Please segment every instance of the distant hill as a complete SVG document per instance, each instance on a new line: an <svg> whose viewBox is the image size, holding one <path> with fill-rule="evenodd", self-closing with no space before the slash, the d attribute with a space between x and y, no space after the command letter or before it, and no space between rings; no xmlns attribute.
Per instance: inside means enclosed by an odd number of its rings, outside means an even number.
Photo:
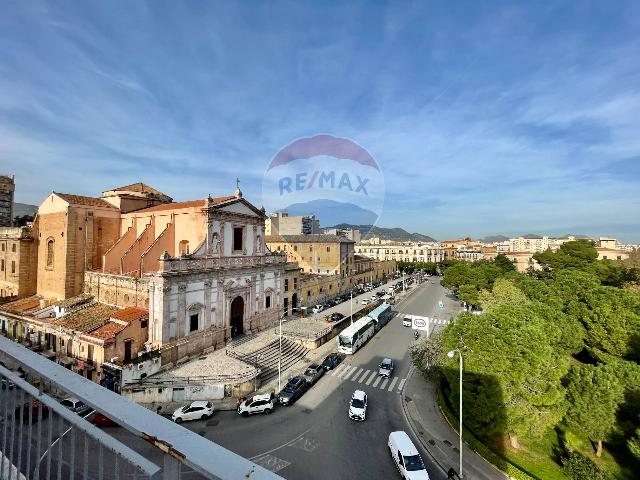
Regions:
<svg viewBox="0 0 640 480"><path fill-rule="evenodd" d="M490 235L492 236L487 236L479 240L480 242L485 243L497 243L506 241L510 240L508 239L510 238L502 235Z"/></svg>
<svg viewBox="0 0 640 480"><path fill-rule="evenodd" d="M23 203L13 202L13 213L14 217L17 216L22 216L26 215L33 216L35 215L37 210L37 206Z"/></svg>
<svg viewBox="0 0 640 480"><path fill-rule="evenodd" d="M282 210L286 211L291 216L307 215L314 214L320 221L322 226L331 225L342 222L347 222L351 224L373 224L377 219L377 215L371 211L350 203L345 203L327 199L319 199L303 203L296 203L288 206Z"/></svg>
<svg viewBox="0 0 640 480"><path fill-rule="evenodd" d="M329 228L350 229L358 229L363 235L363 239L374 237L378 237L384 240L389 240L401 242L409 241L416 242L434 242L436 240L429 236L417 233L410 233L401 228L389 228L379 227L368 224L361 225L344 223L341 223Z"/></svg>

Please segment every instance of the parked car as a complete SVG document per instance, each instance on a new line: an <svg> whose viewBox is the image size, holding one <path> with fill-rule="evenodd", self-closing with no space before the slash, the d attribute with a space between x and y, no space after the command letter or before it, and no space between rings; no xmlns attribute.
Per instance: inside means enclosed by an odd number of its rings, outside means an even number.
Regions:
<svg viewBox="0 0 640 480"><path fill-rule="evenodd" d="M325 304L325 308L330 308L337 305L337 303L338 303L336 299L329 299Z"/></svg>
<svg viewBox="0 0 640 480"><path fill-rule="evenodd" d="M370 303L370 299L365 298L361 300L361 304L364 305L368 305Z"/></svg>
<svg viewBox="0 0 640 480"><path fill-rule="evenodd" d="M306 380L303 376L296 376L289 381L278 395L278 400L280 404L285 405L290 405L292 404L305 393L308 388L308 384Z"/></svg>
<svg viewBox="0 0 640 480"><path fill-rule="evenodd" d="M305 371L304 376L309 385L315 384L324 374L324 368L320 365L316 363L311 363Z"/></svg>
<svg viewBox="0 0 640 480"><path fill-rule="evenodd" d="M350 419L358 421L364 421L366 417L367 405L367 396L365 392L360 390L356 390L352 396L350 403L349 410L348 414Z"/></svg>
<svg viewBox="0 0 640 480"><path fill-rule="evenodd" d="M21 411L22 413L22 420L23 424L28 425L30 421L29 415L31 411L31 423L37 423L40 412L43 420L48 417L49 413L49 408L37 400L33 399L33 400L25 402L22 407L18 406L15 410L14 414L16 419L20 419Z"/></svg>
<svg viewBox="0 0 640 480"><path fill-rule="evenodd" d="M275 404L275 396L273 393L267 394L256 395L250 399L244 401L237 407L238 414L246 417L252 414L263 413L268 415L273 411Z"/></svg>
<svg viewBox="0 0 640 480"><path fill-rule="evenodd" d="M312 308L312 313L314 313L314 314L322 312L324 309L324 305L318 304Z"/></svg>
<svg viewBox="0 0 640 480"><path fill-rule="evenodd" d="M179 423L192 420L205 420L213 415L214 408L210 401L195 401L190 404L179 408L175 410L171 417L174 422Z"/></svg>
<svg viewBox="0 0 640 480"><path fill-rule="evenodd" d="M107 427L118 426L118 424L103 414L99 412L95 412L92 416L90 420L92 424L102 427Z"/></svg>
<svg viewBox="0 0 640 480"><path fill-rule="evenodd" d="M412 480L429 480L429 476L418 451L405 431L397 431L390 433L388 441L388 446L390 454L403 479Z"/></svg>
<svg viewBox="0 0 640 480"><path fill-rule="evenodd" d="M71 411L83 417L93 409L80 400L74 397L68 397L63 400L59 403Z"/></svg>
<svg viewBox="0 0 640 480"><path fill-rule="evenodd" d="M341 320L346 316L338 312L334 312L329 316L329 320L332 322L337 322Z"/></svg>
<svg viewBox="0 0 640 480"><path fill-rule="evenodd" d="M385 377L390 378L393 372L394 368L394 363L392 359L388 358L384 358L382 362L379 366L379 375Z"/></svg>
<svg viewBox="0 0 640 480"><path fill-rule="evenodd" d="M342 360L342 357L337 353L331 353L323 360L322 365L325 371L331 370L337 367Z"/></svg>
<svg viewBox="0 0 640 480"><path fill-rule="evenodd" d="M408 316L404 316L402 321L402 325L407 327L411 327L412 325L412 318Z"/></svg>

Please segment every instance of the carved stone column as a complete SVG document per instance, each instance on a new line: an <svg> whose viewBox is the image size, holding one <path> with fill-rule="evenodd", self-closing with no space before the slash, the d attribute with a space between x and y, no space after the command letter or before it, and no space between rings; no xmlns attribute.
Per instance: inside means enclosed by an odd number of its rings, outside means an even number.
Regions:
<svg viewBox="0 0 640 480"><path fill-rule="evenodd" d="M265 305L265 295L264 291L265 291L264 285L265 273L261 272L259 276L260 276L259 289L258 298L259 296L259 310L261 313L264 309Z"/></svg>
<svg viewBox="0 0 640 480"><path fill-rule="evenodd" d="M203 329L208 329L211 325L211 289L212 283L209 279L204 282L204 318Z"/></svg>
<svg viewBox="0 0 640 480"><path fill-rule="evenodd" d="M186 334L186 290L187 286L184 284L180 284L178 287L178 301L177 314L176 337L177 339L184 337Z"/></svg>
<svg viewBox="0 0 640 480"><path fill-rule="evenodd" d="M160 323L161 335L161 343L165 343L169 341L170 337L170 314L169 307L171 294L170 293L171 288L169 285L159 284L156 288L156 292L159 298L158 299L159 312L161 312L158 319Z"/></svg>
<svg viewBox="0 0 640 480"><path fill-rule="evenodd" d="M216 316L215 314L216 321L216 326L220 327L224 327L225 325L226 311L224 307L224 296L225 298L223 283L223 279L216 279Z"/></svg>

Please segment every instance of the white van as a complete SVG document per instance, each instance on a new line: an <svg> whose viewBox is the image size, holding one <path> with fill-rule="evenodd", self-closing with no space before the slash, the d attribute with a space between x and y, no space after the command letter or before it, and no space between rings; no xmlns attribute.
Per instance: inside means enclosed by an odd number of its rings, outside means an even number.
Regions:
<svg viewBox="0 0 640 480"><path fill-rule="evenodd" d="M407 315L403 317L402 325L404 326L411 327L412 325L412 317L408 315Z"/></svg>
<svg viewBox="0 0 640 480"><path fill-rule="evenodd" d="M419 453L406 432L402 431L390 432L388 443L390 454L402 477L407 480L429 480L429 476Z"/></svg>

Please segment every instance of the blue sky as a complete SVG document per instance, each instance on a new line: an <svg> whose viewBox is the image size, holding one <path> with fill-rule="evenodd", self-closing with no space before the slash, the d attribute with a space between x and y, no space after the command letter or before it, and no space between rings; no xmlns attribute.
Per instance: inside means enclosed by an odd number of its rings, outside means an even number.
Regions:
<svg viewBox="0 0 640 480"><path fill-rule="evenodd" d="M568 232L618 236L621 240L640 242L640 38L637 34L640 5L636 2L391 2L193 2L96 2L4 2L0 23L0 171L17 175L17 201L39 204L51 190L96 196L105 189L142 180L179 200L230 193L238 175L246 198L260 204L264 168L280 148L297 138L322 133L351 138L366 148L380 163L386 182L386 200L379 226L398 226L440 238L467 235Z"/></svg>

